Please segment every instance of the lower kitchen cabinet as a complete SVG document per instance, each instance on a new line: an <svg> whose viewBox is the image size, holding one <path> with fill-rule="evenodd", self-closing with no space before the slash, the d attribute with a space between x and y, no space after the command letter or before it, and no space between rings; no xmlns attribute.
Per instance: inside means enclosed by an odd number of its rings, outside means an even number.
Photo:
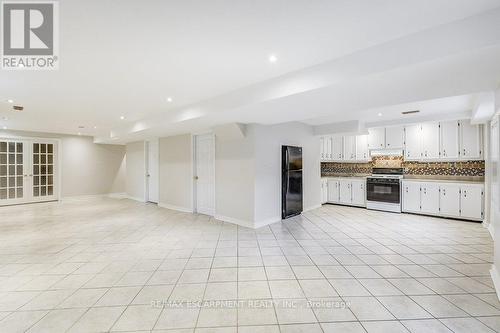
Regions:
<svg viewBox="0 0 500 333"><path fill-rule="evenodd" d="M452 217L460 216L460 184L441 184L440 189L440 196L439 200L440 210L441 215L445 216Z"/></svg>
<svg viewBox="0 0 500 333"><path fill-rule="evenodd" d="M467 186L461 187L460 208L460 216L467 219L483 219L483 204L484 190L482 186L478 185L471 185Z"/></svg>
<svg viewBox="0 0 500 333"><path fill-rule="evenodd" d="M323 204L327 202L328 200L328 180L326 179L321 179L321 204Z"/></svg>
<svg viewBox="0 0 500 333"><path fill-rule="evenodd" d="M351 184L351 189L352 197L351 204L357 206L366 206L366 182L363 178L363 180L353 180Z"/></svg>
<svg viewBox="0 0 500 333"><path fill-rule="evenodd" d="M484 184L463 183L403 181L403 212L417 213L431 215L448 217L479 221L483 219L484 201Z"/></svg>
<svg viewBox="0 0 500 333"><path fill-rule="evenodd" d="M339 194L340 196L339 181L337 180L332 180L330 179L327 181L328 195L327 201L330 203L339 203L340 201Z"/></svg>
<svg viewBox="0 0 500 333"><path fill-rule="evenodd" d="M421 204L420 205L421 198L420 194L421 190L421 184L416 182L403 182L402 205L402 210L405 212L409 212L416 213L420 212L420 208Z"/></svg>
<svg viewBox="0 0 500 333"><path fill-rule="evenodd" d="M440 188L439 184L435 183L424 183L421 187L421 213L431 215L439 215L439 192Z"/></svg>
<svg viewBox="0 0 500 333"><path fill-rule="evenodd" d="M352 200L351 197L351 181L349 180L341 180L339 181L340 185L340 197L339 202L343 204L350 204Z"/></svg>
<svg viewBox="0 0 500 333"><path fill-rule="evenodd" d="M358 179L346 178L340 178L336 179L328 179L328 203L332 203L355 206L366 206L366 180L363 178Z"/></svg>

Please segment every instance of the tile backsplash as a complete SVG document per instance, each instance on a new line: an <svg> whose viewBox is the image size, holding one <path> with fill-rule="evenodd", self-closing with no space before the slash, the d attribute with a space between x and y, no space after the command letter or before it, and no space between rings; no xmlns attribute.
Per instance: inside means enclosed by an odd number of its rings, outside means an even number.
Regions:
<svg viewBox="0 0 500 333"><path fill-rule="evenodd" d="M397 168L404 168L404 174L414 176L418 175L425 176L455 176L478 177L484 177L485 171L485 161L479 161L440 162L424 162L404 161L403 156L376 156L371 162L363 163L321 162L321 175L325 176L346 174L353 175L371 174L372 168L376 167Z"/></svg>

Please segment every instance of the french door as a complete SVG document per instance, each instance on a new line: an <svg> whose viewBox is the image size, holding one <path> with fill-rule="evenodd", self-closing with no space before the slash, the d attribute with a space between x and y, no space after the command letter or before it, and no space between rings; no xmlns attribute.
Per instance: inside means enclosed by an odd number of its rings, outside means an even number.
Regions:
<svg viewBox="0 0 500 333"><path fill-rule="evenodd" d="M25 203L58 200L57 167L57 141L50 140L30 139L4 139L0 138L0 206Z"/></svg>

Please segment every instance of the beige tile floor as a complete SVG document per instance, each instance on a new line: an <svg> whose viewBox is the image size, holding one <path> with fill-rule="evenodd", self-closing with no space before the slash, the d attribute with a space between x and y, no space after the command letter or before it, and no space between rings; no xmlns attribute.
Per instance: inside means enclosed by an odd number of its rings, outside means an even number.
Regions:
<svg viewBox="0 0 500 333"><path fill-rule="evenodd" d="M490 236L480 224L412 215L377 212L356 208L328 205L299 217L256 230L252 230L220 222L206 216L180 213L126 200L106 199L84 199L53 203L0 208L0 332L95 332L118 331L206 332L313 332L491 332L500 330L500 306L489 275L493 246Z"/></svg>

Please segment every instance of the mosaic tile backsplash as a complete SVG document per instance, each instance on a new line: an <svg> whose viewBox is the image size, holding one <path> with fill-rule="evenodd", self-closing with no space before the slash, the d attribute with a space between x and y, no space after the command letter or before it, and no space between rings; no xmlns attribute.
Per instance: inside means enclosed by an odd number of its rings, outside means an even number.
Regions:
<svg viewBox="0 0 500 333"><path fill-rule="evenodd" d="M362 163L321 162L321 175L326 176L343 174L350 175L362 175L371 174L374 167L389 167L396 168L400 167L404 168L404 174L409 175L434 176L456 176L479 177L484 177L485 173L485 161L470 161L448 162L424 162L404 161L403 157L399 156L395 157L384 156L374 157L372 162Z"/></svg>

